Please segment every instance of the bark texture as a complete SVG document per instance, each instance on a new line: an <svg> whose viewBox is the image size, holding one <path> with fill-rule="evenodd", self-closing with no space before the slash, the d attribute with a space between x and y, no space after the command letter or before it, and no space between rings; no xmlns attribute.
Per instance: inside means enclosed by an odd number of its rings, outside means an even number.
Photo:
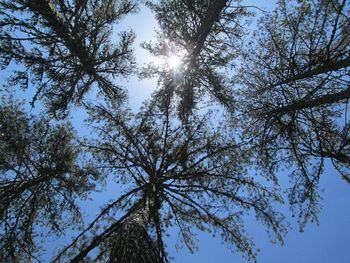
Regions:
<svg viewBox="0 0 350 263"><path fill-rule="evenodd" d="M134 210L126 220L122 224L118 232L111 251L109 263L161 263L163 262L161 258L157 247L147 231L147 227L150 221L151 215L155 208L154 201L149 198L145 198L134 206Z"/></svg>

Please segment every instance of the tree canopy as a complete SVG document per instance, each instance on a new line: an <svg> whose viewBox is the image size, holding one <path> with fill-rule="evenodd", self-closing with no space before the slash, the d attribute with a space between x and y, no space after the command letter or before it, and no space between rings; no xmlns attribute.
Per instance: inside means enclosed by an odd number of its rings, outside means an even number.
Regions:
<svg viewBox="0 0 350 263"><path fill-rule="evenodd" d="M49 236L61 237L68 233L72 240L58 248L50 257L51 262L109 262L113 263L170 262L165 238L172 229L178 231L179 241L193 253L196 248L195 231L203 231L215 235L219 233L228 246L250 260L256 260L257 250L246 226L247 221L251 216L266 229L272 240L282 243L288 228L288 218L277 209L287 201L294 214L298 214L301 229L310 221L316 221L321 205L319 184L326 162L330 161L345 181L349 183L350 143L347 104L350 97L349 68L349 24L350 6L348 0L277 1L274 12L261 12L255 26L249 25L259 8L237 0L169 0L151 1L111 0L32 0L0 0L0 66L10 76L3 84L7 91L22 88L33 91L32 106L37 99L44 102L41 115L28 114L28 109L5 91L0 110L0 261L12 262L41 261L40 242ZM142 47L164 63L151 63L143 68L135 64L132 45L135 37L132 30L114 34L116 24L129 14L138 11L137 4L145 4L154 14L161 28L154 42L143 43ZM157 76L159 84L152 95L137 112L126 108L127 90L117 83L137 72L144 78ZM82 216L81 205L92 193L107 185L117 185L111 200L104 204L98 213L89 215L89 222ZM67 119L74 114L72 107L80 107L87 113L86 128L91 134L83 137ZM175 55L179 61L178 65L172 67L168 61ZM291 179L287 186L281 183L286 173ZM93 100L85 100L88 91L97 97Z"/></svg>
<svg viewBox="0 0 350 263"><path fill-rule="evenodd" d="M245 61L236 79L242 86L237 94L239 99L246 102L240 108L244 120L243 124L249 138L254 138L257 150L257 159L266 168L274 170L281 166L293 164L296 168L292 173L291 200L292 204L307 204L302 209L300 214L302 222L316 219L318 210L318 183L324 167L325 159L330 159L345 180L349 182L349 126L347 118L347 103L349 98L349 46L350 36L347 31L349 26L349 7L347 1L306 1L295 4L281 1L273 14L261 18L259 31L255 32L252 45L248 44L243 53Z"/></svg>
<svg viewBox="0 0 350 263"><path fill-rule="evenodd" d="M192 228L210 232L220 232L224 239L250 258L255 256L252 241L245 234L243 211L253 211L258 219L269 228L280 241L285 230L281 221L283 217L273 210L273 202L282 202L275 185L265 186L262 182L263 178L249 176L246 171L249 161L249 151L244 152L244 147L229 139L227 134L222 136L219 129L212 130L208 124L211 114L207 114L201 118L193 117L187 125L173 123L174 111L169 103L164 114L157 105L149 104L138 114L125 116L125 111L121 114L113 105L92 107L90 116L93 123L99 120L99 125L95 127L98 136L95 142L85 145L99 161L102 169L108 170L107 174L113 174L120 185L126 185L126 193L114 203L114 206L122 207L129 216L112 224L109 232L105 232L100 236L102 240L116 239L117 252L112 255L117 257L116 262L155 262L138 259L132 260L118 257L123 255L151 255L144 245L130 245L128 253L120 251L126 247L121 242L127 242L124 238L132 239L134 243L145 243L142 233L147 233L147 229L155 235L155 246L163 262L166 258L163 241L163 236L169 226L178 225L181 239L192 252L194 248ZM131 220L133 225L131 229L123 230L124 225L130 224ZM118 231L128 231L127 234L119 234L124 239L120 241L118 235ZM103 210L107 214L111 211ZM118 222L119 226L114 226Z"/></svg>
<svg viewBox="0 0 350 263"><path fill-rule="evenodd" d="M68 124L53 125L45 118L33 118L24 113L20 106L4 99L0 108L0 170L1 174L0 183L0 234L0 260L4 262L18 262L25 259L33 261L38 248L36 244L41 228L45 228L56 235L61 235L67 226L77 225L81 223L80 211L76 203L77 199L86 196L93 188L92 180L96 176L95 169L78 163L79 147L74 140L75 135L72 131L72 126Z"/></svg>
<svg viewBox="0 0 350 263"><path fill-rule="evenodd" d="M233 98L232 91L227 85L228 79L225 75L231 68L234 60L238 55L239 48L235 45L243 34L242 29L244 22L242 18L251 14L246 8L229 5L237 1L190 1L183 0L179 1L161 1L157 4L149 3L150 7L154 12L162 30L159 36L159 42L152 46L146 43L144 45L154 56L169 56L173 51L166 45L171 45L185 54L181 65L174 74L173 69L156 68L150 71L157 74L162 82L159 92L159 100L165 97L163 93L171 93L179 98L177 110L180 118L184 121L202 100L203 96L209 96L214 101L219 102L229 109L233 107Z"/></svg>
<svg viewBox="0 0 350 263"><path fill-rule="evenodd" d="M120 33L119 43L111 43L111 34L112 24L118 21L136 8L136 4L130 1L118 1L114 0L102 1L97 0L77 1L55 1L49 0L27 1L23 0L13 1L0 1L1 12L0 10L1 42L0 49L1 67L6 68L12 62L19 65L11 76L9 86L18 85L22 88L35 87L36 91L33 100L33 104L37 98L43 98L53 114L65 113L70 104L78 104L82 101L85 94L95 85L103 95L120 101L125 99L125 91L113 82L113 77L118 76L126 76L131 72L134 64L131 45L134 38L132 31Z"/></svg>

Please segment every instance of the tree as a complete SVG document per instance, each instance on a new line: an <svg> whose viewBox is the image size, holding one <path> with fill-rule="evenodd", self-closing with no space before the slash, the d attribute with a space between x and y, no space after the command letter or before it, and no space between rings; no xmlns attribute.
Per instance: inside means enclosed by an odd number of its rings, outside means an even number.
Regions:
<svg viewBox="0 0 350 263"><path fill-rule="evenodd" d="M72 226L81 222L80 213L75 201L79 197L84 197L88 191L92 189L91 180L95 174L94 169L87 166L83 167L77 163L79 148L74 141L74 133L70 124L52 125L46 118L38 119L26 115L22 110L19 105L10 101L3 100L0 109L0 220L0 262L19 262L20 260L33 261L39 248L36 243L40 232L44 236L50 232L61 235L67 225Z"/></svg>
<svg viewBox="0 0 350 263"><path fill-rule="evenodd" d="M125 97L125 91L114 83L112 77L129 75L134 65L131 46L134 36L132 32L121 32L119 43L112 45L110 41L112 24L120 20L127 14L135 10L135 4L130 1L123 1L119 2L115 0L101 1L97 0L65 1L42 0L28 1L21 0L11 1L2 0L0 4L0 22L1 32L0 37L1 41L0 48L1 67L5 68L12 62L20 66L16 68L10 80L10 86L19 85L23 88L27 88L31 83L37 87L32 104L39 97L44 99L52 114L65 113L70 104L80 104L84 96L94 85L99 87L99 91L105 96L122 101Z"/></svg>
<svg viewBox="0 0 350 263"><path fill-rule="evenodd" d="M192 1L183 0L179 1L159 1L159 3L147 3L154 12L162 30L157 44L153 45L145 43L144 47L157 57L168 57L175 53L180 52L184 53L181 64L177 69L161 68L153 68L152 72L158 75L161 81L158 98L160 100L165 97L164 93L171 93L178 96L178 115L184 121L191 115L197 104L203 102L203 96L209 95L210 99L222 104L231 111L233 107L233 95L228 86L228 80L225 75L234 65L233 61L237 56L238 47L236 44L243 34L242 19L251 14L243 5L232 6L233 0L207 1ZM170 49L178 49L174 52Z"/></svg>
<svg viewBox="0 0 350 263"><path fill-rule="evenodd" d="M93 231L96 225L101 224L106 226L103 231L99 231L85 241L83 245L76 248L76 255L70 262L80 262L94 249L99 246L98 259L106 261L103 257L109 257L109 262L168 262L163 239L167 228L174 225L178 227L181 239L192 252L195 247L192 231L192 227L212 233L220 232L225 241L234 246L249 258L255 258L255 253L252 241L244 231L244 211L253 211L257 219L267 226L271 232L280 242L286 228L281 221L283 217L272 208L272 204L281 200L273 185L265 186L262 182L267 178L255 178L249 175L245 167L249 161L249 151L245 152L244 147L221 135L218 129L211 130L207 124L211 116L207 114L201 118L193 117L187 125L176 124L173 120L175 114L169 98L166 111L154 103L146 104L141 112L136 115L123 113L112 103L102 106L91 106L90 111L91 121L98 136L93 142L85 141L85 147L91 151L97 161L96 167L106 170L108 176L114 176L119 186L126 188L121 197L104 208L100 215L58 256L57 260L77 244L87 231ZM115 208L124 212L115 219Z"/></svg>
<svg viewBox="0 0 350 263"><path fill-rule="evenodd" d="M262 165L272 171L283 165L293 165L297 168L292 174L294 183L291 188L291 204L307 204L301 208L300 219L304 225L309 219L317 219L318 205L318 182L323 169L325 159L330 159L335 167L342 175L345 180L350 181L349 174L350 157L349 128L347 118L347 102L350 97L349 68L350 64L349 49L349 1L342 1L280 1L272 16L268 15L261 19L259 31L256 32L244 53L244 62L236 81L242 85L238 95L241 102L242 123L250 139L254 140L254 147L258 148L257 159Z"/></svg>
<svg viewBox="0 0 350 263"><path fill-rule="evenodd" d="M37 233L43 229L47 233L52 230L61 236L67 224L74 227L79 219L78 198L87 196L97 183L117 184L114 199L105 205L90 223L79 228L76 237L52 257L52 262L109 262L113 263L168 262L165 238L170 227L178 229L180 241L193 251L197 248L192 228L221 235L224 241L250 259L255 259L256 251L245 225L250 211L265 226L275 240L282 242L286 229L283 215L275 210L284 201L278 170L286 166L292 174L290 201L293 207L300 204L301 227L309 220L317 220L319 190L317 186L325 159L330 158L346 180L350 180L346 171L349 167L349 126L346 115L349 92L348 68L349 64L349 9L347 0L305 1L278 1L276 12L259 20L259 32L249 36L243 20L252 14L239 1L221 0L196 1L190 0L147 2L161 24L158 43L144 45L152 54L166 59L180 51L183 55L181 64L177 69L166 66L149 67L144 75L156 74L159 78L159 88L136 114L120 105L125 93L114 82L114 75L127 75L134 65L131 54L132 33L123 33L116 47L110 42L111 24L136 8L134 2L126 0L105 1L91 0L80 1L58 0L8 1L0 0L0 24L2 29L0 51L3 66L10 66L13 61L22 66L14 73L9 83L36 87L36 97L44 98L52 114L66 113L71 104L83 104L89 115L88 123L92 136L78 140L67 122L54 123L47 118L28 117L17 104L6 103L0 109L0 181L1 251L2 261L33 260L38 253ZM105 100L91 103L82 100L87 91L97 84ZM208 101L208 94L228 115L220 116L211 108L206 112L196 110ZM245 40L248 47L240 46ZM345 116L344 126L340 121Z"/></svg>

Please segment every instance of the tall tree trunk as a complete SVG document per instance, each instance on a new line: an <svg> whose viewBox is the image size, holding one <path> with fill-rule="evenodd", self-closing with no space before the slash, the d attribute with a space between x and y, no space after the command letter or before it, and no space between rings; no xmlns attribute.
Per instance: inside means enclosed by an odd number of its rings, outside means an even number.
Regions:
<svg viewBox="0 0 350 263"><path fill-rule="evenodd" d="M79 58L80 61L83 66L85 71L92 75L96 74L90 54L88 54L81 41L72 35L66 23L61 16L57 11L54 4L51 0L32 0L28 2L29 8L34 12L38 13L43 18L48 22L47 26L53 30L57 35L59 37L64 41L65 45L70 51L74 55Z"/></svg>
<svg viewBox="0 0 350 263"><path fill-rule="evenodd" d="M285 84L304 79L311 78L318 75L330 72L335 71L346 68L350 66L350 57L344 58L346 59L336 61L326 62L324 64L309 71L304 72L290 77L283 80L271 86L274 87Z"/></svg>
<svg viewBox="0 0 350 263"><path fill-rule="evenodd" d="M147 227L150 221L151 214L155 211L156 208L154 200L146 196L140 202L136 203L133 209L134 210L127 219L123 222L121 227L116 236L110 256L109 263L163 263L158 249L154 242L147 232Z"/></svg>
<svg viewBox="0 0 350 263"><path fill-rule="evenodd" d="M303 99L294 102L289 105L282 107L270 111L265 115L282 114L286 114L292 112L294 112L308 108L312 108L328 104L333 104L343 100L347 100L350 99L350 86L345 90L341 91L337 93L321 96L321 97L310 100L303 100Z"/></svg>
<svg viewBox="0 0 350 263"><path fill-rule="evenodd" d="M212 28L213 24L219 20L219 16L221 12L225 7L227 3L227 0L212 0L210 4L210 5L207 16L205 20L198 30L197 35L196 45L194 49L190 55L191 55L191 61L195 60L201 51L203 47L205 41Z"/></svg>

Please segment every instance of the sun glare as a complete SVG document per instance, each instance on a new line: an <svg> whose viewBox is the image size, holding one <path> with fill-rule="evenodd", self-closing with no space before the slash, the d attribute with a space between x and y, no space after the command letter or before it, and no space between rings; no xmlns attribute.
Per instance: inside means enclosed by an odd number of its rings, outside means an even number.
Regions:
<svg viewBox="0 0 350 263"><path fill-rule="evenodd" d="M173 69L178 67L181 63L181 58L179 56L175 55L171 55L167 60L169 68L172 68Z"/></svg>
<svg viewBox="0 0 350 263"><path fill-rule="evenodd" d="M176 44L169 42L171 43L166 43L161 47L159 55L154 61L156 65L163 68L172 70L176 70L183 62L183 58L184 58L186 54L185 50L181 49L180 47L175 45Z"/></svg>

